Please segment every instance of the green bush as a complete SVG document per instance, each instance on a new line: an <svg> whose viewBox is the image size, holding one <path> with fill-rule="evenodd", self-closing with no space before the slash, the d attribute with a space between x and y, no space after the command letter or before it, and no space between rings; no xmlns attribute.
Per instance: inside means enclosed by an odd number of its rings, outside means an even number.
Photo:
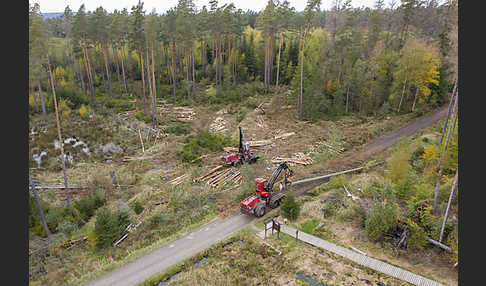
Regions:
<svg viewBox="0 0 486 286"><path fill-rule="evenodd" d="M300 229L304 232L310 234L312 234L314 230L317 226L319 223L317 220L313 219L312 220L308 220L305 222L301 224L301 228Z"/></svg>
<svg viewBox="0 0 486 286"><path fill-rule="evenodd" d="M130 213L128 208L124 207L113 212L105 207L97 210L94 232L96 236L96 245L99 249L110 246L113 242L121 236L123 232L126 227L130 222Z"/></svg>
<svg viewBox="0 0 486 286"><path fill-rule="evenodd" d="M408 219L407 222L408 227L410 232L410 234L407 238L407 247L412 250L419 250L423 249L426 243L427 235L423 228L420 227L420 226L410 219Z"/></svg>
<svg viewBox="0 0 486 286"><path fill-rule="evenodd" d="M164 132L167 133L178 135L184 135L189 133L189 127L183 124L177 124L168 127L164 129Z"/></svg>
<svg viewBox="0 0 486 286"><path fill-rule="evenodd" d="M137 120L142 121L146 123L150 123L152 122L152 118L151 114L146 114L142 111L138 111L134 113L134 116Z"/></svg>
<svg viewBox="0 0 486 286"><path fill-rule="evenodd" d="M132 207L134 211L137 215L141 213L144 209L144 208L141 203L138 200L133 203Z"/></svg>
<svg viewBox="0 0 486 286"><path fill-rule="evenodd" d="M106 198L104 192L100 190L93 195L81 198L81 199L73 203L73 209L76 209L78 211L80 220L86 222L95 214L95 211L106 203Z"/></svg>
<svg viewBox="0 0 486 286"><path fill-rule="evenodd" d="M56 87L56 96L59 103L61 99L66 100L70 109L77 109L83 104L87 105L90 103L89 98L84 95L82 90L76 87L68 86L64 86L66 87Z"/></svg>
<svg viewBox="0 0 486 286"><path fill-rule="evenodd" d="M109 99L105 100L104 105L109 108L114 108L116 112L119 112L132 110L135 108L135 104L132 102L123 99L119 99L111 98L113 99Z"/></svg>
<svg viewBox="0 0 486 286"><path fill-rule="evenodd" d="M301 206L296 200L295 195L291 192L289 192L282 201L281 204L281 210L284 217L289 219L291 220L295 220L299 217L301 208Z"/></svg>
<svg viewBox="0 0 486 286"><path fill-rule="evenodd" d="M49 208L51 209L43 210L47 212L46 213L45 218L46 216L46 222L48 227L51 232L55 232L59 223L64 219L64 213L63 209L57 208Z"/></svg>
<svg viewBox="0 0 486 286"><path fill-rule="evenodd" d="M74 232L78 230L78 225L70 220L66 220L68 219L64 220L58 224L57 229L60 232L69 237Z"/></svg>
<svg viewBox="0 0 486 286"><path fill-rule="evenodd" d="M181 150L176 150L175 153L182 161L187 162L191 162L201 156L205 150L216 151L222 151L224 146L228 146L231 142L231 138L218 135L219 134L213 134L205 130L198 132L196 136L191 136L187 138L186 143Z"/></svg>
<svg viewBox="0 0 486 286"><path fill-rule="evenodd" d="M390 204L386 204L379 202L374 202L366 218L365 225L365 229L368 236L373 240L379 240L383 235L385 233L395 226L397 222L397 211L396 206Z"/></svg>

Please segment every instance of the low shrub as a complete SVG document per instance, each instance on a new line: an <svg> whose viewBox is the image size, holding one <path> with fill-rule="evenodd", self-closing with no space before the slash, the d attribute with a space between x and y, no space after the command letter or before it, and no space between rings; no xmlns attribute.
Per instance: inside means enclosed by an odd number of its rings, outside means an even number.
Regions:
<svg viewBox="0 0 486 286"><path fill-rule="evenodd" d="M281 203L281 207L280 208L284 217L287 218L291 220L295 220L299 217L301 208L301 206L296 200L295 195L291 192L289 192L282 201Z"/></svg>
<svg viewBox="0 0 486 286"><path fill-rule="evenodd" d="M141 213L144 209L144 208L141 203L138 200L133 203L132 207L134 211L137 215Z"/></svg>
<svg viewBox="0 0 486 286"><path fill-rule="evenodd" d="M142 121L146 123L150 123L152 122L152 118L151 114L146 114L142 111L138 111L134 113L134 116L137 120Z"/></svg>
<svg viewBox="0 0 486 286"><path fill-rule="evenodd" d="M216 151L222 151L224 146L228 146L231 142L231 137L221 136L217 134L213 134L205 130L198 132L196 136L191 136L187 138L186 143L180 150L175 151L176 155L184 162L191 162L201 156L205 150Z"/></svg>
<svg viewBox="0 0 486 286"><path fill-rule="evenodd" d="M77 201L73 203L72 207L78 211L79 217L78 224L82 225L82 222L87 222L95 213L95 211L106 203L106 199L105 194L102 190L98 190L94 195L84 197Z"/></svg>
<svg viewBox="0 0 486 286"><path fill-rule="evenodd" d="M185 135L189 133L189 128L187 125L181 124L177 124L175 125L169 126L163 130L165 131L163 132L177 135Z"/></svg>
<svg viewBox="0 0 486 286"><path fill-rule="evenodd" d="M365 223L365 229L368 236L373 240L379 240L383 235L385 233L395 226L397 222L397 208L392 204L387 204L380 202L374 202L366 218Z"/></svg>
<svg viewBox="0 0 486 286"><path fill-rule="evenodd" d="M408 227L410 232L410 234L407 238L407 247L412 250L419 250L423 249L426 243L427 235L423 228L420 227L420 226L410 219L408 219L407 222Z"/></svg>
<svg viewBox="0 0 486 286"><path fill-rule="evenodd" d="M99 249L110 246L113 242L121 236L123 232L126 227L130 222L130 213L127 207L123 207L113 212L105 207L97 211L95 224L93 233L96 235L96 247Z"/></svg>
<svg viewBox="0 0 486 286"><path fill-rule="evenodd" d="M78 230L78 225L70 220L64 219L66 220L64 220L58 224L57 229L58 231L62 233L66 236L68 237L72 235L71 234Z"/></svg>

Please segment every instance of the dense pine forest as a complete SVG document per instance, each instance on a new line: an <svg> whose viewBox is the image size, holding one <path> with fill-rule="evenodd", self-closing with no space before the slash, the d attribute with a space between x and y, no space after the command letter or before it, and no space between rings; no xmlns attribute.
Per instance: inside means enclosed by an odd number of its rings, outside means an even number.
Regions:
<svg viewBox="0 0 486 286"><path fill-rule="evenodd" d="M330 11L320 10L320 1L309 1L304 11L297 11L286 2L270 1L262 12L243 11L232 4L219 6L216 0L198 10L192 1L181 1L176 6L161 15L153 11L146 11L142 2L128 10L108 12L101 6L94 11L86 11L83 4L75 13L67 6L62 16L45 20L41 17L39 4L31 6L29 21L29 85L36 95L29 98L31 106L30 114L45 114L52 111L48 68L52 71L53 82L62 107L102 109L107 105L128 108L122 98L136 98L141 118L157 122L153 107L158 98L165 98L184 105L237 102L257 89L263 89L268 93L277 93L280 87L290 87L293 108L297 111L299 119L311 120L353 113L378 115L393 112L420 112L427 108L442 105L453 88L457 67L457 2L422 1L412 0L388 3L377 1L374 8L351 8L351 1L333 1L333 7Z"/></svg>

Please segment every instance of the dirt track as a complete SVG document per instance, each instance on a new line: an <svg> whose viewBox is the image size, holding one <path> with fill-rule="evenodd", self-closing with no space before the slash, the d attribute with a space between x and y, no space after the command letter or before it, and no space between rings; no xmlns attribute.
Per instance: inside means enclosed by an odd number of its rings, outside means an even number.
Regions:
<svg viewBox="0 0 486 286"><path fill-rule="evenodd" d="M361 148L360 150L342 158L330 161L326 165L326 169L339 171L356 167L372 156L387 149L391 146L397 143L399 138L405 136L411 136L421 129L425 128L432 125L447 115L447 107L444 107L435 111L430 114L410 123L405 126L375 140ZM296 195L300 195L310 190L327 181L329 179L324 179L307 183L294 190ZM312 174L316 177L322 175L326 175L323 173Z"/></svg>
<svg viewBox="0 0 486 286"><path fill-rule="evenodd" d="M170 266L208 247L212 244L249 225L255 219L242 215L238 214L225 219L219 219L194 231L189 234L158 249L149 254L123 266L102 277L95 280L88 284L91 286L114 285L135 285ZM359 164L373 155L383 151L397 142L399 137L412 135L419 130L435 123L446 115L448 108L442 108L378 139L366 145L360 150L346 157L328 162L329 165L338 166L334 169L342 170L354 164ZM325 179L304 184L294 191L297 195L302 194L311 189L325 182ZM317 176L324 174L315 174Z"/></svg>

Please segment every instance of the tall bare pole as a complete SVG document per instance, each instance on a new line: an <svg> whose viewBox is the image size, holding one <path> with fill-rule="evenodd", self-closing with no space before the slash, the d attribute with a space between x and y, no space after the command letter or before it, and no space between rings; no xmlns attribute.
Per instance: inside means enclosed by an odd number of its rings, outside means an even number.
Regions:
<svg viewBox="0 0 486 286"><path fill-rule="evenodd" d="M457 80L456 78L452 94L450 100L448 111L448 113L442 129L440 143L439 141L439 146L441 145L445 134L445 131L447 128L450 117L451 112L454 105L455 100L455 96L457 89Z"/></svg>
<svg viewBox="0 0 486 286"><path fill-rule="evenodd" d="M35 183L32 179L30 175L29 174L29 179L31 183L31 188L38 206L41 220L43 227L47 236L50 237L51 233L47 225L46 220L42 207L40 199L39 199Z"/></svg>
<svg viewBox="0 0 486 286"><path fill-rule="evenodd" d="M443 235L446 223L449 213L450 206L452 201L454 197L457 186L458 173L458 169L457 167L456 172L452 186L450 195L447 207L445 213L444 218L441 229L439 240L439 242L442 242Z"/></svg>
<svg viewBox="0 0 486 286"><path fill-rule="evenodd" d="M61 157L62 165L63 169L64 181L65 187L66 199L69 215L72 215L72 213L70 205L70 198L67 180L66 169L65 161L65 157L63 149L63 143L61 135L59 116L55 91L55 87L54 86L52 73L48 56L47 54L47 65L50 78L51 87L54 100L57 127L58 139L60 143Z"/></svg>
<svg viewBox="0 0 486 286"><path fill-rule="evenodd" d="M456 123L457 117L457 97L456 95L456 100L454 104L454 110L453 117L454 119L451 118L451 123L449 126L447 134L447 138L446 140L444 149L439 164L439 170L438 174L437 181L434 193L434 199L433 206L434 212L436 212L437 200L438 195L438 191L440 184L440 180L442 175L443 165L447 151L448 146L451 134L452 133Z"/></svg>

